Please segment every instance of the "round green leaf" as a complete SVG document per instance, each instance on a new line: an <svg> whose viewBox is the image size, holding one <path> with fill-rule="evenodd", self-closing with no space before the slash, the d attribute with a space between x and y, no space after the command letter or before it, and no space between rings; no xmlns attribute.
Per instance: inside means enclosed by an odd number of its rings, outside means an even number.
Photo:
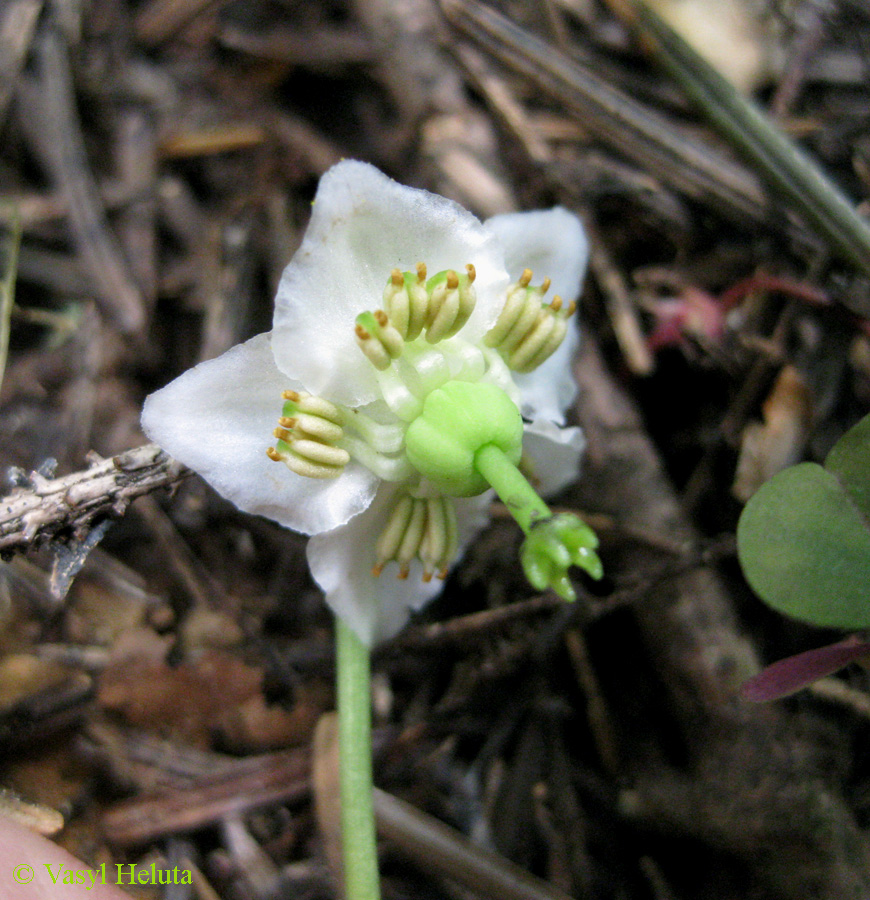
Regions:
<svg viewBox="0 0 870 900"><path fill-rule="evenodd" d="M761 487L744 508L737 529L738 554L747 580L761 598L779 612L819 626L858 630L870 626L870 528L850 495L832 473L814 463L802 463L779 473Z"/></svg>
<svg viewBox="0 0 870 900"><path fill-rule="evenodd" d="M864 516L870 520L870 414L861 420L847 432L843 436L832 449L825 460L825 468L836 476Z"/></svg>

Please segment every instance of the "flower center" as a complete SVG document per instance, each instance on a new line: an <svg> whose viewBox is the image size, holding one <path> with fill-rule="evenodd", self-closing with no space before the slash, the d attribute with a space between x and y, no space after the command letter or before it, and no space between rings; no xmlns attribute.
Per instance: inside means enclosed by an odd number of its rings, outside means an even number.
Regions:
<svg viewBox="0 0 870 900"><path fill-rule="evenodd" d="M458 335L475 309L475 267L469 264L463 274L448 269L427 279L427 267L420 262L413 273L393 269L383 293L383 309L362 312L354 322L357 344L375 369L382 399L373 404L372 414L299 392L284 391L285 402L275 435L279 442L266 452L298 474L315 478L336 478L353 458L385 481L404 482L375 547L374 576L390 562L398 562L400 578L407 578L412 560L421 560L425 582L437 573L444 578L457 552L457 520L452 498L476 496L493 487L527 535L521 561L534 586L551 586L566 598L574 598L566 568L576 564L600 578L595 536L575 515L553 516L517 468L522 452L523 423L519 410L519 393L510 372L531 372L554 352L565 336L574 304L564 305L558 295L545 304L549 278L534 288L528 268L508 290L502 312L479 346Z"/></svg>

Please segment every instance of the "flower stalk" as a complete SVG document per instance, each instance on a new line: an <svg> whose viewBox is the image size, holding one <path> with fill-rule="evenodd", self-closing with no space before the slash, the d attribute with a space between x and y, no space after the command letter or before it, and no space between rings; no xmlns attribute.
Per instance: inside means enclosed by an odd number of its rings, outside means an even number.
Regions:
<svg viewBox="0 0 870 900"><path fill-rule="evenodd" d="M342 843L346 900L379 900L380 893L373 800L373 786L371 748L370 653L368 648L342 618L336 616L337 700L339 726L339 749Z"/></svg>

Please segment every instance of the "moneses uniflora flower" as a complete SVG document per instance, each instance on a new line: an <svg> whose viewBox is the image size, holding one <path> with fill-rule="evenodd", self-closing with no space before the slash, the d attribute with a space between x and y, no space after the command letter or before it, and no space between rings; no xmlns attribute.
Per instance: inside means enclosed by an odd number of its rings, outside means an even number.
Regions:
<svg viewBox="0 0 870 900"><path fill-rule="evenodd" d="M272 329L191 370L147 399L141 420L148 435L242 509L312 536L308 546L309 565L331 608L369 645L392 635L439 590L440 582L471 538L485 523L494 485L528 535L522 561L532 583L574 596L566 572L572 563L599 574L594 535L574 516L552 516L514 467L521 462L542 493L555 492L575 477L583 441L579 429L560 427L575 390L568 363L577 337L570 318L585 266L586 244L578 219L563 209L498 216L484 223L448 199L397 184L368 164L345 160L322 176L303 243L282 275Z"/></svg>

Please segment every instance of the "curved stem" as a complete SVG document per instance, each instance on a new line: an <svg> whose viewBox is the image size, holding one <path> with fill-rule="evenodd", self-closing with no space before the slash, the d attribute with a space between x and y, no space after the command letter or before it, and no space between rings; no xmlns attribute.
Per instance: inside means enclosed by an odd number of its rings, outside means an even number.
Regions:
<svg viewBox="0 0 870 900"><path fill-rule="evenodd" d="M486 444L475 453L474 466L495 491L527 536L534 523L552 515L548 506L537 494L519 470L499 447L493 444Z"/></svg>
<svg viewBox="0 0 870 900"><path fill-rule="evenodd" d="M372 790L370 678L370 651L341 618L336 617L337 682L339 737L341 812L345 891L345 900L379 900L380 892Z"/></svg>

